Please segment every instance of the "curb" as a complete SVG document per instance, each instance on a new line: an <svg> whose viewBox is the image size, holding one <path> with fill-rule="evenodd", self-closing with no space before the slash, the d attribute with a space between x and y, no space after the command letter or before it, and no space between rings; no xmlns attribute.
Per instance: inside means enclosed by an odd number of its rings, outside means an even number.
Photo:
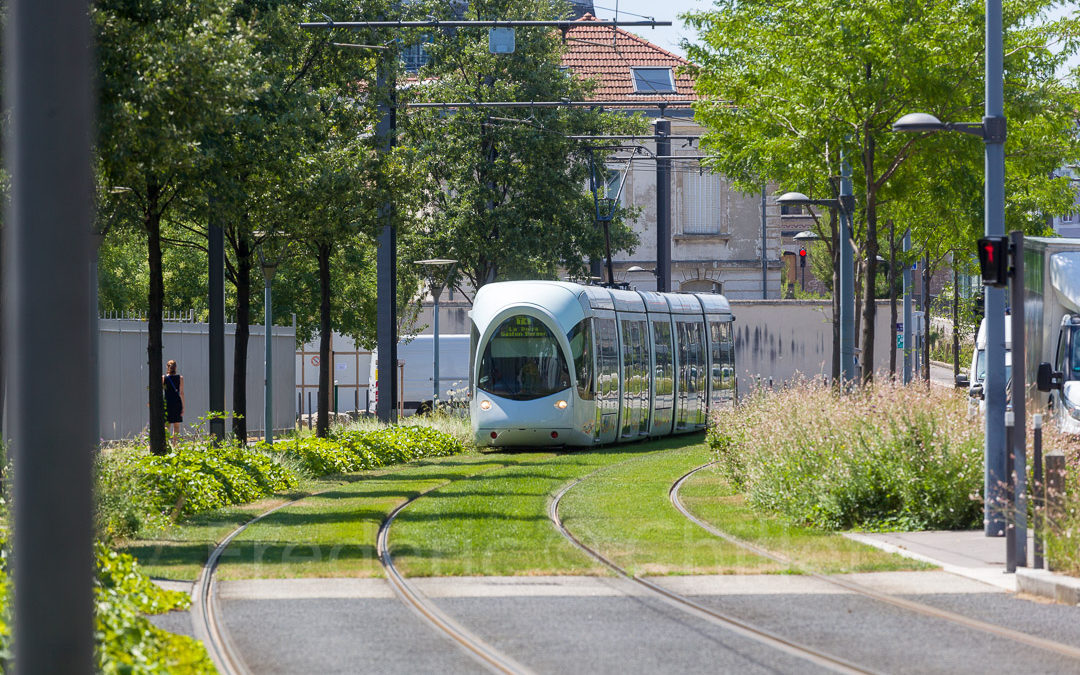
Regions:
<svg viewBox="0 0 1080 675"><path fill-rule="evenodd" d="M1052 572L1047 570L1018 568L1015 574L1018 592L1050 599L1059 603L1076 606L1080 604L1080 578L1070 577Z"/></svg>
<svg viewBox="0 0 1080 675"><path fill-rule="evenodd" d="M842 535L847 538L884 551L940 567L945 572L977 581L1011 592L1017 591L1017 582L1014 575L1004 574L1001 568L993 567L967 567L945 563L929 556L917 553L906 548L885 542L856 533L847 532Z"/></svg>

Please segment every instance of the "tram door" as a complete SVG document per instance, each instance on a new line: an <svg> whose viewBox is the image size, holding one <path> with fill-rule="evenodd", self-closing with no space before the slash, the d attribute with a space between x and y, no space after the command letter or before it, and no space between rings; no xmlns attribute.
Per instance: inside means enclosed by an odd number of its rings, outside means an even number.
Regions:
<svg viewBox="0 0 1080 675"><path fill-rule="evenodd" d="M706 381L706 361L704 324L702 319L678 319L675 324L678 355L677 402L675 431L688 431L703 427L705 422L707 386Z"/></svg>
<svg viewBox="0 0 1080 675"><path fill-rule="evenodd" d="M594 319L596 351L596 402L597 416L596 439L598 443L609 443L616 441L618 430L618 417L620 398L620 375L618 338L615 318L598 317Z"/></svg>
<svg viewBox="0 0 1080 675"><path fill-rule="evenodd" d="M624 318L620 319L621 329L623 381L622 412L620 419L621 430L620 435L625 440L647 435L649 427L649 370L650 358L648 326L643 314L640 319L634 318Z"/></svg>
<svg viewBox="0 0 1080 675"><path fill-rule="evenodd" d="M653 380L654 390L651 434L655 436L671 434L674 410L675 368L671 323L666 316L660 319L650 321L654 346L653 353L655 357L653 371L654 376Z"/></svg>

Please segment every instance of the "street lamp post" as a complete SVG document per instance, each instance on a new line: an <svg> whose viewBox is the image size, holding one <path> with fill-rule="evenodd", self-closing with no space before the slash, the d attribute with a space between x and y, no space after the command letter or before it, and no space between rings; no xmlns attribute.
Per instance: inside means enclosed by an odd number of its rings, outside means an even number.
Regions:
<svg viewBox="0 0 1080 675"><path fill-rule="evenodd" d="M984 230L987 237L1004 235L1004 146L1007 126L1004 113L1003 76L1003 32L1001 0L987 0L985 8L985 100L984 117L980 123L949 123L927 113L913 113L903 116L893 124L893 131L918 132L955 131L979 136L984 140L985 154L984 167ZM986 352L987 362L984 392L986 402L985 435L984 532L987 537L1004 535L1005 520L996 505L1003 503L1006 460L1005 431L1006 384L1005 379L1004 290L988 286L985 290ZM1023 453L1023 436L1021 431L1018 449ZM1018 428L1024 429L1022 420Z"/></svg>
<svg viewBox="0 0 1080 675"><path fill-rule="evenodd" d="M272 305L271 284L276 272L277 267L284 256L284 249L275 256L268 256L265 250L266 246L265 242L257 248L264 281L264 437L267 444L273 444L272 371Z"/></svg>
<svg viewBox="0 0 1080 675"><path fill-rule="evenodd" d="M841 193L837 199L812 199L801 193L795 192L787 192L776 199L780 205L801 206L817 205L836 209L840 215L839 278L840 276L839 305L841 381L843 386L855 379L854 336L854 273L853 252L851 246L849 224L854 205L854 198L844 186L850 180L841 178Z"/></svg>
<svg viewBox="0 0 1080 675"><path fill-rule="evenodd" d="M439 401L440 383L439 322L439 300L442 290L449 284L459 261L451 259L428 259L415 261L416 264L423 265L432 269L429 278L429 287L433 300L433 389L432 410L434 410ZM441 282L435 273L437 268L443 268L449 266L449 270Z"/></svg>

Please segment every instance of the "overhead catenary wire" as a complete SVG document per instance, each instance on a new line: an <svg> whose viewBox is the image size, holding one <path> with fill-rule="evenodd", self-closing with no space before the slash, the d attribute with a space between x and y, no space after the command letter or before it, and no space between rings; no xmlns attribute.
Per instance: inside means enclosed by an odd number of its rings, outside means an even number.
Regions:
<svg viewBox="0 0 1080 675"><path fill-rule="evenodd" d="M579 27L585 25L589 27L617 27L621 26L638 27L669 27L673 25L673 21L657 21L653 19L646 21L610 21L598 20L584 24L579 20L451 20L429 19L425 20L351 21L301 22L300 27L306 29L348 29L371 28L454 28L543 27L566 28Z"/></svg>

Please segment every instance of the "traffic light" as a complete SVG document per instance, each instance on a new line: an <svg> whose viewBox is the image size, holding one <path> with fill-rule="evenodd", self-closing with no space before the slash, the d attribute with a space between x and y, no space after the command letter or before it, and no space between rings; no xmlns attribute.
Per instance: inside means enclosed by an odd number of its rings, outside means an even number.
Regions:
<svg viewBox="0 0 1080 675"><path fill-rule="evenodd" d="M801 247L799 250L800 267L805 267L807 255L807 251L805 247Z"/></svg>
<svg viewBox="0 0 1080 675"><path fill-rule="evenodd" d="M977 244L982 282L983 286L1004 287L1008 285L1009 259L1009 245L1008 238L1004 236L993 236L979 239Z"/></svg>

